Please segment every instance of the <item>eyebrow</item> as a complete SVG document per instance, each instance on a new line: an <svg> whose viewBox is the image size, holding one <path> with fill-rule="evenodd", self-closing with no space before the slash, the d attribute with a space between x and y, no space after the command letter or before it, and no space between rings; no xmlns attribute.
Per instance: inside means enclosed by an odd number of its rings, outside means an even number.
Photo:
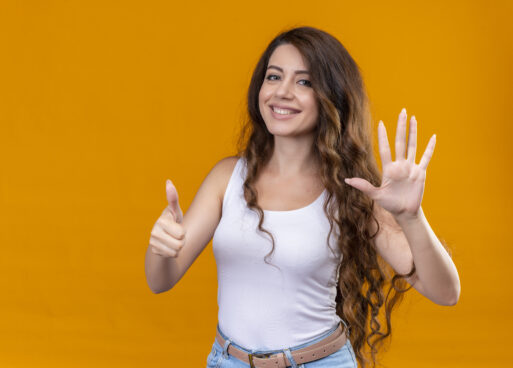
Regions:
<svg viewBox="0 0 513 368"><path fill-rule="evenodd" d="M311 74L306 70L297 70L296 69L295 74ZM281 72L283 72L283 69L277 66L271 65L266 69L270 69L273 68L279 70Z"/></svg>

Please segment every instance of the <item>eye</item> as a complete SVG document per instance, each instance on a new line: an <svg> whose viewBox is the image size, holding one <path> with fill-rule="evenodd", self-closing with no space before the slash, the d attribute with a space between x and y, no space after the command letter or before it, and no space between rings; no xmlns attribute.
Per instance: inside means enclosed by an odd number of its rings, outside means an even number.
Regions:
<svg viewBox="0 0 513 368"><path fill-rule="evenodd" d="M307 83L305 84L304 85L311 87L312 85L312 83L308 80L302 79L304 80L300 80L300 82L303 81Z"/></svg>
<svg viewBox="0 0 513 368"><path fill-rule="evenodd" d="M309 80L303 79L298 82L307 82L303 84L302 85L310 87L312 86L312 84ZM273 81L278 79L273 79L273 77L279 78L279 76L273 74L269 74L266 78L268 80L270 80Z"/></svg>

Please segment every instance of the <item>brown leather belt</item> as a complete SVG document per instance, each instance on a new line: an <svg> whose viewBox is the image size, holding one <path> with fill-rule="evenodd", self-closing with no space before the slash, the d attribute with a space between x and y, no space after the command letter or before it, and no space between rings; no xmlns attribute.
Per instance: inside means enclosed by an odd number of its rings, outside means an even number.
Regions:
<svg viewBox="0 0 513 368"><path fill-rule="evenodd" d="M312 345L296 350L290 352L296 364L300 364L309 362L323 358L337 351L344 346L347 340L347 336L344 325L340 323L336 330L328 336ZM228 345L228 354L248 364L253 368L285 368L292 365L286 356L284 352L279 352L264 354L249 354L237 348L231 344ZM221 347L224 347L225 340L217 330L216 338Z"/></svg>

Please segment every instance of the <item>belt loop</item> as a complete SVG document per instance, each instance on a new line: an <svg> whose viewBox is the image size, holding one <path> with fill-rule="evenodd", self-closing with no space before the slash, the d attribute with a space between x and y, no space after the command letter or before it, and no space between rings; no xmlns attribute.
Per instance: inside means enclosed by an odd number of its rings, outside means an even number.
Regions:
<svg viewBox="0 0 513 368"><path fill-rule="evenodd" d="M225 342L223 349L223 351L222 353L224 358L227 359L229 358L228 353L228 348L231 343L231 340L229 339L228 338Z"/></svg>
<svg viewBox="0 0 513 368"><path fill-rule="evenodd" d="M293 368L297 368L297 365L294 359L293 358L289 348L287 348L283 350L283 351L287 357L291 364L291 367Z"/></svg>

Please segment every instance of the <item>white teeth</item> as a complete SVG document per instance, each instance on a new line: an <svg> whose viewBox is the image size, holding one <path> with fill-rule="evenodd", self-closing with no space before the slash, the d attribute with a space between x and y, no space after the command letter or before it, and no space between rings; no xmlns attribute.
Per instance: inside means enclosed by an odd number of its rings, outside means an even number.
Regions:
<svg viewBox="0 0 513 368"><path fill-rule="evenodd" d="M282 109L273 106L272 108L274 112L278 113L279 114L285 115L297 113L290 110Z"/></svg>

